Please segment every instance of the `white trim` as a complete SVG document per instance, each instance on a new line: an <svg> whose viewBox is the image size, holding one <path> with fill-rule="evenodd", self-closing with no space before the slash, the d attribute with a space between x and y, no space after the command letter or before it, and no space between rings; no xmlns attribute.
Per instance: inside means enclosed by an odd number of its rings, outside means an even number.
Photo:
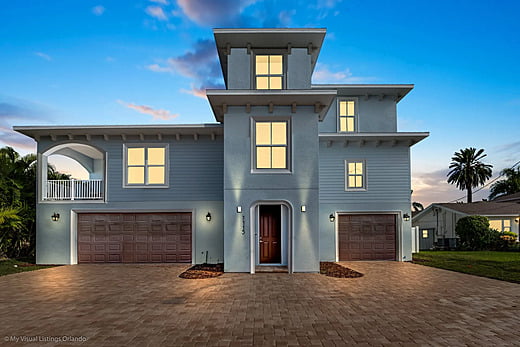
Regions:
<svg viewBox="0 0 520 347"><path fill-rule="evenodd" d="M402 217L404 213L402 210L382 210L378 211L338 211L334 212L335 217L334 230L336 245L336 255L335 257L336 261L339 261L339 215L362 215L366 214L368 215L372 214L379 215L377 214L386 215L395 215L396 221L396 255L395 261L403 261L403 244L404 240L403 235L403 226Z"/></svg>
<svg viewBox="0 0 520 347"><path fill-rule="evenodd" d="M150 188L155 189L165 189L169 188L170 164L169 160L170 154L169 147L169 143L153 143L127 142L123 144L123 172L122 179L123 188L126 189L144 188L146 189ZM146 184L147 176L147 169L148 167L146 150L149 148L160 148L164 146L165 152L165 162L164 166L165 174L165 184ZM145 165L144 163L145 174L144 178L145 182L144 184L139 184L131 185L127 183L127 174L128 148L145 148Z"/></svg>
<svg viewBox="0 0 520 347"><path fill-rule="evenodd" d="M196 213L196 209L177 209L173 210L169 209L126 209L122 208L106 209L101 210L99 209L85 209L81 208L79 209L71 209L70 228L70 238L71 242L70 253L70 264L74 265L78 264L77 253L78 244L77 233L78 218L77 215L83 213L97 213L101 214L108 213L181 213L191 213L191 222L192 244L191 264L195 264L195 256L196 244L195 240L196 230L196 221L195 217Z"/></svg>
<svg viewBox="0 0 520 347"><path fill-rule="evenodd" d="M293 212L294 210L292 205L289 201L281 200L260 200L252 203L250 210L250 273L254 275L257 262L258 254L259 216L259 207L262 205L281 205L281 227L285 226L283 221L284 219L283 206L287 207L287 214L286 218L287 222L286 235L287 243L284 247L282 244L282 262L283 264L283 249L286 248L288 273L294 273L294 255L292 249L294 242L294 234L292 229L294 216ZM277 266L282 264L262 264L266 266L273 265ZM283 234L283 229L281 231Z"/></svg>

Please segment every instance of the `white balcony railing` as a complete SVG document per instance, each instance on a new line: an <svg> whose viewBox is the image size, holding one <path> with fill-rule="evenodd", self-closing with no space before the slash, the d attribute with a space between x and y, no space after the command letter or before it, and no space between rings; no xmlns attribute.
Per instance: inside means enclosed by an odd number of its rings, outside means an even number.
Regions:
<svg viewBox="0 0 520 347"><path fill-rule="evenodd" d="M103 179L94 179L92 180L48 180L43 188L45 188L43 196L43 200L103 200L104 192Z"/></svg>

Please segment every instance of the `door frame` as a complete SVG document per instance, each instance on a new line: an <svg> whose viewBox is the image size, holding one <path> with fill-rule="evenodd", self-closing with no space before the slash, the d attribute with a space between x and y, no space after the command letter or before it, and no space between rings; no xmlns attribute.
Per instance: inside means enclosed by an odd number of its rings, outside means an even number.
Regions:
<svg viewBox="0 0 520 347"><path fill-rule="evenodd" d="M402 257L403 249L403 223L402 219L403 211L397 210L399 211L337 211L334 213L335 217L334 227L335 239L335 261L338 262L339 260L339 215L361 215L366 214L395 215L396 221L396 248L395 261L403 261Z"/></svg>
<svg viewBox="0 0 520 347"><path fill-rule="evenodd" d="M167 209L116 209L118 208L110 209L84 209L71 209L70 214L70 265L78 265L78 240L77 236L78 232L78 214L87 213L131 213L184 213L188 212L191 213L191 218L192 248L191 257L192 259L191 264L195 264L195 245L196 213L196 209L177 209L173 210Z"/></svg>
<svg viewBox="0 0 520 347"><path fill-rule="evenodd" d="M292 227L293 223L293 210L292 206L288 201L280 200L267 200L265 201L257 201L252 204L250 208L250 228L250 273L254 275L256 266L259 264L259 249L260 205L280 205L281 211L280 225L281 239L281 254L282 264L261 264L264 265L268 265L279 266L283 264L283 260L287 259L288 272L293 273L293 251L292 253L293 237ZM286 210L285 213L283 206Z"/></svg>

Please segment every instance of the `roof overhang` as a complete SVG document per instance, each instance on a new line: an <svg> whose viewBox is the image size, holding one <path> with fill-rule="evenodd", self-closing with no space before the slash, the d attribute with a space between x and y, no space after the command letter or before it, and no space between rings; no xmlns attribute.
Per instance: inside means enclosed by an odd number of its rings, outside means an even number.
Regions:
<svg viewBox="0 0 520 347"><path fill-rule="evenodd" d="M227 56L230 52L230 48L236 48L261 49L266 48L273 49L287 49L288 51L292 48L307 48L311 57L312 69L314 69L326 32L326 28L253 28L239 29L223 28L213 30L224 79L227 80Z"/></svg>
<svg viewBox="0 0 520 347"><path fill-rule="evenodd" d="M362 146L372 144L376 146L389 145L391 146L402 145L412 146L429 136L429 132L397 132L393 133L319 133L319 140L327 142L328 145L332 145L332 143L337 142L341 143L345 146L354 145Z"/></svg>
<svg viewBox="0 0 520 347"><path fill-rule="evenodd" d="M414 84L313 84L312 89L336 89L338 96L351 96L364 97L368 99L368 97L373 96L377 97L381 100L386 97L392 97L394 101L398 102L403 98L414 88Z"/></svg>
<svg viewBox="0 0 520 347"><path fill-rule="evenodd" d="M13 127L14 130L38 141L42 136L49 136L52 138L65 135L72 139L76 136L93 136L97 135L108 136L122 136L139 135L137 136L151 135L160 137L163 135L223 135L223 126L220 124L186 124L184 125L105 125L101 126L97 125L52 126L17 126Z"/></svg>
<svg viewBox="0 0 520 347"><path fill-rule="evenodd" d="M228 106L243 106L247 107L258 106L265 106L269 107L280 106L288 106L292 107L305 106L310 106L314 107L314 112L319 115L319 120L323 120L328 110L336 95L336 90L222 90L215 89L213 90L207 90L206 93L214 114L217 121L222 122Z"/></svg>

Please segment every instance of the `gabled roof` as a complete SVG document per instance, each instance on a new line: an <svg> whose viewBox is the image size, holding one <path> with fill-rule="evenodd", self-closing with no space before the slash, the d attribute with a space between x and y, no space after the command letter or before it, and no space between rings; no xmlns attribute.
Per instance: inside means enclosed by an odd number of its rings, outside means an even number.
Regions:
<svg viewBox="0 0 520 347"><path fill-rule="evenodd" d="M415 220L419 218L428 211L436 207L467 215L497 216L508 216L506 215L516 216L520 216L520 203L512 202L496 202L480 201L482 202L466 203L436 203L432 204L412 218Z"/></svg>
<svg viewBox="0 0 520 347"><path fill-rule="evenodd" d="M311 57L312 68L314 69L326 32L326 28L243 28L239 29L225 28L221 28L213 30L219 57L225 81L227 81L227 57L231 48L237 48L260 49L264 48L275 49L307 48Z"/></svg>
<svg viewBox="0 0 520 347"><path fill-rule="evenodd" d="M493 200L493 202L500 202L515 201L520 202L520 192L512 194L511 194L498 197Z"/></svg>

